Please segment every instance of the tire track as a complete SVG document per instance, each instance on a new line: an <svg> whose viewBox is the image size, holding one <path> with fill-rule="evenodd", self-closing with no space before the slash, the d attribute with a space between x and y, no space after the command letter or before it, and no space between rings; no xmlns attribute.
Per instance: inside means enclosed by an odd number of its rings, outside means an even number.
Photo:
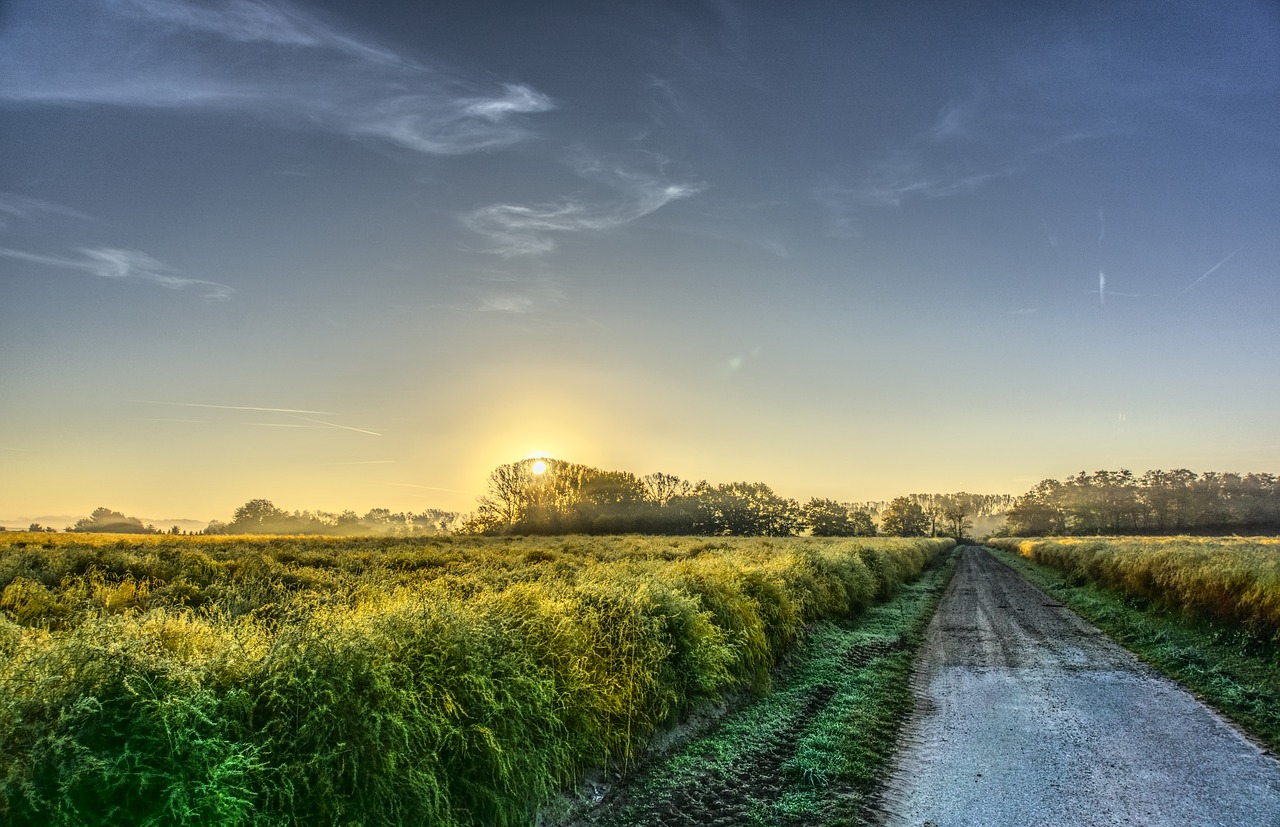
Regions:
<svg viewBox="0 0 1280 827"><path fill-rule="evenodd" d="M926 633L913 680L917 703L883 795L880 823L893 826L1012 825L1217 825L1273 827L1280 824L1280 764L1180 687L1159 676L1083 620L976 547L963 551L955 576Z"/></svg>

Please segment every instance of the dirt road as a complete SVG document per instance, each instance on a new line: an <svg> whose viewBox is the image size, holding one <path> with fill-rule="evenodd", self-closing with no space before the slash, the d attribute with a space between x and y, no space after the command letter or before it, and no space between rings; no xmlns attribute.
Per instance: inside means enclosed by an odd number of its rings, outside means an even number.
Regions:
<svg viewBox="0 0 1280 827"><path fill-rule="evenodd" d="M1085 622L980 549L965 549L952 583L930 625L914 676L917 703L884 796L884 824L916 827L987 827L1043 825L1280 826L1280 764L1174 683L1160 677Z"/></svg>

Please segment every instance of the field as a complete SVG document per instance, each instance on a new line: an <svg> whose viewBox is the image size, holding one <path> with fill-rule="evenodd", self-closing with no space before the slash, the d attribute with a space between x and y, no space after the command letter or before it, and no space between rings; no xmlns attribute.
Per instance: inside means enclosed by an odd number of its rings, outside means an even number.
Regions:
<svg viewBox="0 0 1280 827"><path fill-rule="evenodd" d="M913 578L952 541L680 538L439 539L114 537L0 534L0 819L10 824L352 824L514 825L528 823L538 807L592 766L626 770L653 734L732 691L768 689L776 662L798 643L807 625L825 619L854 617Z"/></svg>

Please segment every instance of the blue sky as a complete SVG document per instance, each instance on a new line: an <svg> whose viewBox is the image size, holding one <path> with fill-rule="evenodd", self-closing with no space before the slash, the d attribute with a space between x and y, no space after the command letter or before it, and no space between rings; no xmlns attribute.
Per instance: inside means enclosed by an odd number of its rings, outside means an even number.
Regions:
<svg viewBox="0 0 1280 827"><path fill-rule="evenodd" d="M779 3L394 3L153 0L9 0L0 18L0 517L109 508L153 516L221 518L252 496L289 508L469 508L494 465L537 454L640 473L662 470L697 480L764 480L785 496L863 500L929 489L1022 493L1041 478L1106 467L1280 471L1280 333L1280 8L1269 2L1085 4Z"/></svg>

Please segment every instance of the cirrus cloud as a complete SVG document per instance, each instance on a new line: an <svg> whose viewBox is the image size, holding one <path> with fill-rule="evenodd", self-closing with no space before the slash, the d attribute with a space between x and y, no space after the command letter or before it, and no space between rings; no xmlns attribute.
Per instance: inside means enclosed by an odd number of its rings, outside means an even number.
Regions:
<svg viewBox="0 0 1280 827"><path fill-rule="evenodd" d="M418 152L450 155L495 149L521 141L531 134L518 119L555 108L550 97L524 84L479 84L446 69L406 57L342 31L285 2L238 0L217 4L182 0L110 0L85 8L68 0L18 1L10 11L12 23L0 32L0 105L108 106L217 109L362 138L373 138Z"/></svg>

